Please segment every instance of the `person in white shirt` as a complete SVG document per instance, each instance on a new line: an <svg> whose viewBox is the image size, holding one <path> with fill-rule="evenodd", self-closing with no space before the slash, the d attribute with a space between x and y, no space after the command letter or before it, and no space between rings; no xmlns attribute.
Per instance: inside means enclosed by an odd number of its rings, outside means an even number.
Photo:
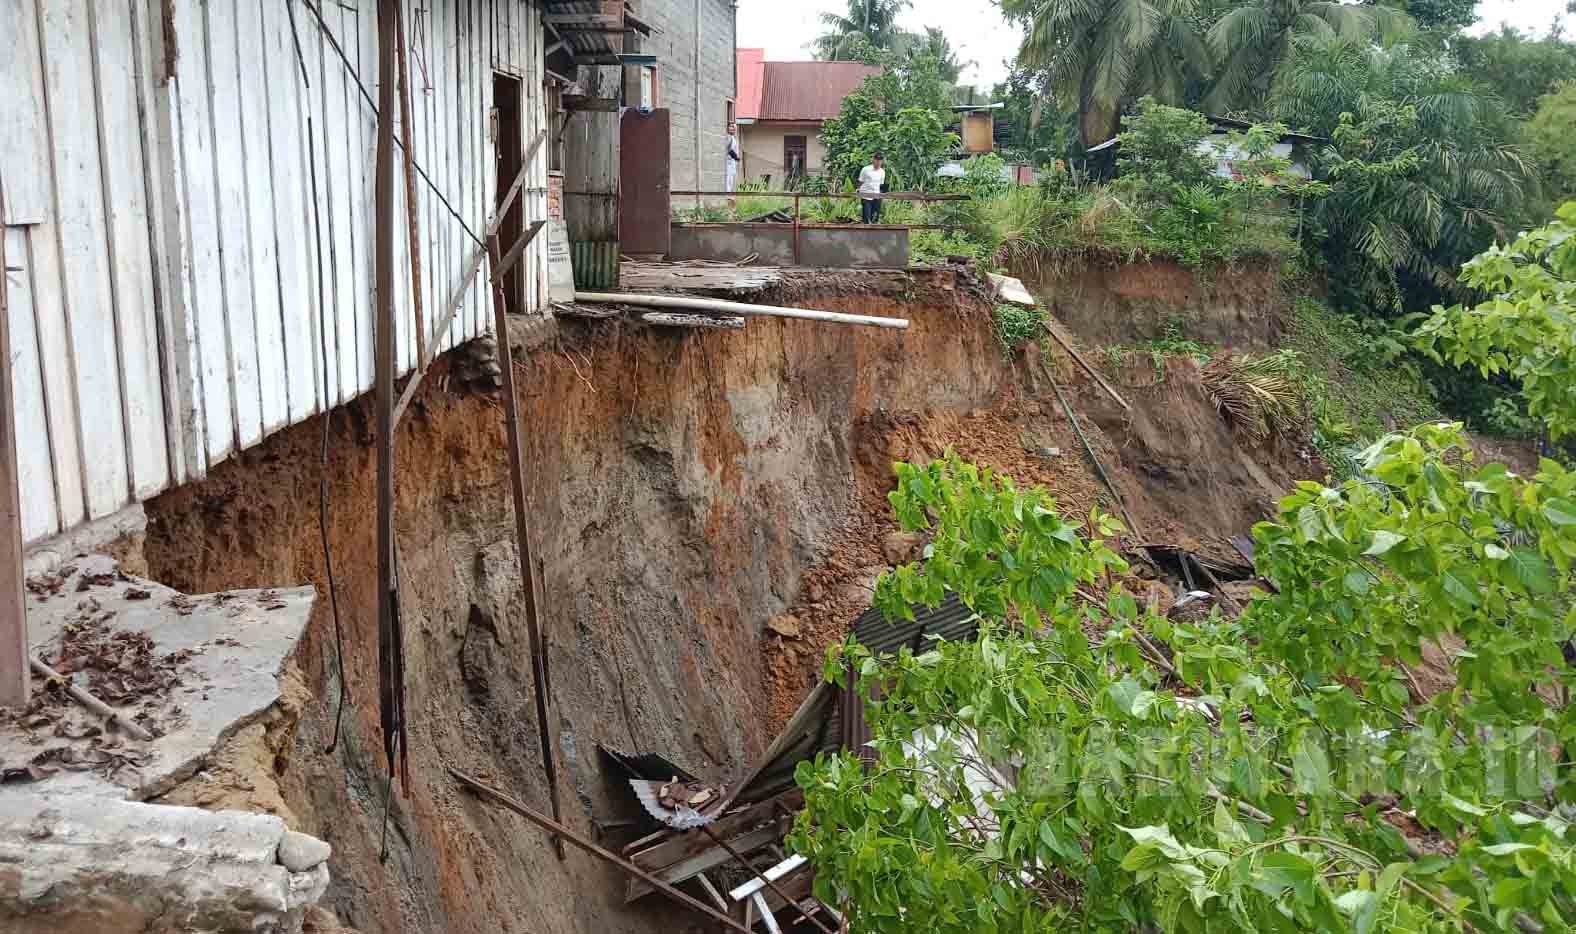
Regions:
<svg viewBox="0 0 1576 934"><path fill-rule="evenodd" d="M727 143L725 165L725 185L724 190L731 193L736 190L737 167L741 159L736 124L729 122L727 129Z"/></svg>
<svg viewBox="0 0 1576 934"><path fill-rule="evenodd" d="M878 152L873 155L871 163L866 165L860 172L857 192L862 195L879 195L885 188L885 173L882 154ZM879 223L882 201L878 198L862 198L862 219L865 224Z"/></svg>

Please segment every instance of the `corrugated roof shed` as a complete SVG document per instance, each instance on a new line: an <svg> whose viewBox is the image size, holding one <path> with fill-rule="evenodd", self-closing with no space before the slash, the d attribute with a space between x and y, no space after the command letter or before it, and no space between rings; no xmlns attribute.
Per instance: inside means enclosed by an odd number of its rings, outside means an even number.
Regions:
<svg viewBox="0 0 1576 934"><path fill-rule="evenodd" d="M736 117L743 120L753 120L759 118L762 96L765 50L761 48L738 48L736 57L737 63L737 84Z"/></svg>
<svg viewBox="0 0 1576 934"><path fill-rule="evenodd" d="M881 67L855 62L810 61L806 62L764 62L762 94L758 119L764 121L822 122L838 115L844 97L860 87L866 78L881 72Z"/></svg>

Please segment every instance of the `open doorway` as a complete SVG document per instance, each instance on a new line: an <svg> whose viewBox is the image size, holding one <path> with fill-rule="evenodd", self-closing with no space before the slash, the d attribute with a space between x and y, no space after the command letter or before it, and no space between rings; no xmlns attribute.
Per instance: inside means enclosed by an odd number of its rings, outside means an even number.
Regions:
<svg viewBox="0 0 1576 934"><path fill-rule="evenodd" d="M507 193L522 166L522 87L519 78L494 72L493 99L496 124L496 206ZM523 195L517 197L502 219L497 233L500 252L507 252L524 232L524 206L526 199ZM526 309L523 271L528 264L517 262L504 278L505 308L510 313L523 313Z"/></svg>

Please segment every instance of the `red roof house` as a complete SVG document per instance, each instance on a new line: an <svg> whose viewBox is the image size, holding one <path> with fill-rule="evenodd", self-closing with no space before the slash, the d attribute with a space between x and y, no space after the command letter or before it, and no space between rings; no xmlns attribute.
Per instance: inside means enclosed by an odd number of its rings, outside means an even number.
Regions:
<svg viewBox="0 0 1576 934"><path fill-rule="evenodd" d="M880 73L880 67L857 62L823 61L765 62L763 49L738 49L738 88L737 111L743 160L741 179L766 180L776 189L790 177L821 172L825 152L818 135L822 124L839 113L843 98L861 86L867 77Z"/></svg>

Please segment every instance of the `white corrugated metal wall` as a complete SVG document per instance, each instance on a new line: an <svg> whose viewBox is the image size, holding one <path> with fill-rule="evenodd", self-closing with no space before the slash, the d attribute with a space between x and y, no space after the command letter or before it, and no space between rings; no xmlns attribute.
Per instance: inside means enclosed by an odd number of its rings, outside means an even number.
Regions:
<svg viewBox="0 0 1576 934"><path fill-rule="evenodd" d="M32 542L199 476L218 461L284 427L370 390L373 384L372 207L374 113L355 78L376 98L376 0L0 0L0 186L16 397L24 539ZM474 242L449 207L479 236L497 191L490 114L494 70L524 79L523 146L544 124L540 11L528 0L406 0L413 93L413 151L430 184L417 179L425 317L429 330L457 285ZM416 356L403 185L396 185L399 371L412 369ZM473 288L442 345L447 349L491 328L485 291ZM525 258L531 310L544 307L546 237ZM545 216L546 159L539 156L525 196L529 218Z"/></svg>

